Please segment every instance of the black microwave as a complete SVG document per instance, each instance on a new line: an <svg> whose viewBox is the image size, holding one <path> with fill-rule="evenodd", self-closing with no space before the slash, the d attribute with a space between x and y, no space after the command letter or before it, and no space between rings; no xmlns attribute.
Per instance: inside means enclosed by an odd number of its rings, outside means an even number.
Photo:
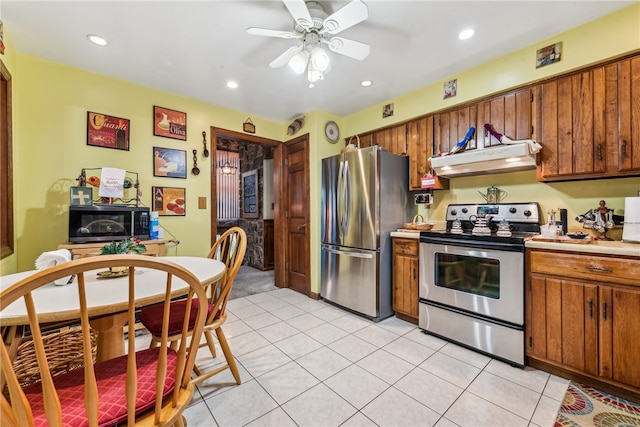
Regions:
<svg viewBox="0 0 640 427"><path fill-rule="evenodd" d="M142 240L148 240L150 231L150 209L146 207L137 207L110 205L94 205L92 206L70 206L69 215L69 242L75 243L106 242L122 240L133 237Z"/></svg>

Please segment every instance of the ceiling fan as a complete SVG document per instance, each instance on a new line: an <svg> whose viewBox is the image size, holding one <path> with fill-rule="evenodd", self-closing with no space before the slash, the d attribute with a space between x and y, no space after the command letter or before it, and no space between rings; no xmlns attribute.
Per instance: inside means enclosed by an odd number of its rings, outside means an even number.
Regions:
<svg viewBox="0 0 640 427"><path fill-rule="evenodd" d="M294 27L292 31L267 29L251 27L246 30L249 34L254 35L290 39L298 39L303 40L301 44L288 49L269 64L273 68L278 68L287 64L298 74L302 74L306 69L308 80L313 83L324 78L324 72L328 70L330 60L326 51L322 48L323 43L327 45L330 51L356 59L362 60L368 56L371 47L367 44L334 35L359 23L368 18L368 7L360 0L353 0L333 14L328 15L321 4L316 1L292 0L282 0L294 20Z"/></svg>

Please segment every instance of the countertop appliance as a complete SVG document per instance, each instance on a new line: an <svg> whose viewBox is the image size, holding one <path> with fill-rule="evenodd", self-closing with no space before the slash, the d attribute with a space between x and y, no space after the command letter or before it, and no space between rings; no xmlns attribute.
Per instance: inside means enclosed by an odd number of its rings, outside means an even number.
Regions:
<svg viewBox="0 0 640 427"><path fill-rule="evenodd" d="M391 258L392 246L390 233L410 220L408 182L408 158L392 154L377 146L373 146L322 159L321 282L321 298L376 321L392 316Z"/></svg>
<svg viewBox="0 0 640 427"><path fill-rule="evenodd" d="M76 243L107 242L123 240L131 237L143 240L149 239L150 231L150 209L146 207L138 207L122 205L98 205L84 206L72 205L69 210L69 217L68 230L69 242Z"/></svg>
<svg viewBox="0 0 640 427"><path fill-rule="evenodd" d="M525 240L540 232L540 205L534 202L502 204L452 204L447 207L446 230L420 232L419 271L419 327L428 333L463 345L507 362L515 366L525 366L524 310Z"/></svg>

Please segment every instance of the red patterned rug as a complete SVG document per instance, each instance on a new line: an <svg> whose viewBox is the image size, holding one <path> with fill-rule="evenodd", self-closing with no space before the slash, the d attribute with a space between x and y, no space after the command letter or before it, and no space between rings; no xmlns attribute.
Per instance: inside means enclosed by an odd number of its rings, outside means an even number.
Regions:
<svg viewBox="0 0 640 427"><path fill-rule="evenodd" d="M575 382L571 382L568 388L556 419L554 427L640 427L640 405Z"/></svg>

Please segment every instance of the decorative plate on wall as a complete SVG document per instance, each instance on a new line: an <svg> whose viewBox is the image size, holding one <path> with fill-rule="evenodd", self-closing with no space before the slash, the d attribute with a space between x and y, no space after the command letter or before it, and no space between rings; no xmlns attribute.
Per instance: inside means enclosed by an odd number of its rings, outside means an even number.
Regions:
<svg viewBox="0 0 640 427"><path fill-rule="evenodd" d="M325 128L325 135L328 141L333 144L337 143L340 137L340 134L338 125L333 121L330 121L326 123Z"/></svg>

